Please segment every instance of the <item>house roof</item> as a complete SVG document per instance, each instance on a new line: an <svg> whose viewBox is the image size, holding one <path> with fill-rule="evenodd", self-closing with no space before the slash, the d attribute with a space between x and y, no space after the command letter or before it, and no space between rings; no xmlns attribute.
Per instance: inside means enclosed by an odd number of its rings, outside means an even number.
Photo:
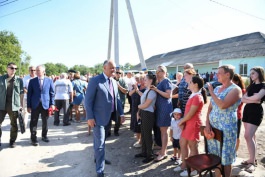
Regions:
<svg viewBox="0 0 265 177"><path fill-rule="evenodd" d="M265 34L258 32L247 34L225 39L213 42L192 47L161 54L153 56L145 60L148 69L154 68L162 64L166 66L172 67L176 67L178 65L183 65L186 63L191 63L195 64L204 63L216 63L220 60L239 58L254 57L261 56L265 56ZM132 69L141 69L141 65L139 64Z"/></svg>

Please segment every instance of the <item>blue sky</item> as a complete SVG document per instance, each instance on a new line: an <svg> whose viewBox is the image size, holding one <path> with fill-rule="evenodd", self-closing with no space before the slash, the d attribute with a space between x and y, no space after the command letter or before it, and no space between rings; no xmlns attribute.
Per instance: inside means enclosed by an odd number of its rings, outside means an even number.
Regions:
<svg viewBox="0 0 265 177"><path fill-rule="evenodd" d="M6 30L14 32L20 41L23 49L32 57L31 64L36 65L48 62L59 63L65 63L68 67L78 64L89 66L93 66L104 61L107 57L110 5L110 0L19 0L12 2L14 0L9 0L10 4L0 3L0 30ZM207 0L130 0L141 44L144 57L146 59L154 55L168 52L227 38L257 31L265 33L265 0L217 0L213 1ZM120 64L130 63L135 64L139 63L138 55L128 14L125 0L119 0L119 24ZM28 8L42 2L46 2L41 5L30 8ZM218 2L233 8L225 7L214 2ZM112 44L112 57L114 60L114 49ZM6 0L0 0L1 3Z"/></svg>

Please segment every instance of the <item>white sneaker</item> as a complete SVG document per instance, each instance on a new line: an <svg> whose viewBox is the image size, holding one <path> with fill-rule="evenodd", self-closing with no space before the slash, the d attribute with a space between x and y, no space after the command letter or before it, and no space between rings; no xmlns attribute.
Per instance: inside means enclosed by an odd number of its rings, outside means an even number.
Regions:
<svg viewBox="0 0 265 177"><path fill-rule="evenodd" d="M184 177L188 176L188 174L187 170L184 170L184 171L180 173L180 176ZM197 175L197 171L195 170L191 172L190 175L193 176Z"/></svg>
<svg viewBox="0 0 265 177"><path fill-rule="evenodd" d="M177 159L175 162L175 165L180 165L182 163L181 159Z"/></svg>
<svg viewBox="0 0 265 177"><path fill-rule="evenodd" d="M178 172L183 171L181 170L185 170L183 169L179 166L177 166L177 167L173 169L173 171Z"/></svg>
<svg viewBox="0 0 265 177"><path fill-rule="evenodd" d="M138 148L142 147L142 143L141 145L139 142L136 142L136 144L135 142L133 146L136 148Z"/></svg>

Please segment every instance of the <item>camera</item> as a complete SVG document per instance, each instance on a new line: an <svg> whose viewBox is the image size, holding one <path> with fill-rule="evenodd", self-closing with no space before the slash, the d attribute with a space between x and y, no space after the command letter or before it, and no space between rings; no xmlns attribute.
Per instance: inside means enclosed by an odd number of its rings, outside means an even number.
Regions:
<svg viewBox="0 0 265 177"><path fill-rule="evenodd" d="M140 125L141 125L141 119L138 119L137 124Z"/></svg>

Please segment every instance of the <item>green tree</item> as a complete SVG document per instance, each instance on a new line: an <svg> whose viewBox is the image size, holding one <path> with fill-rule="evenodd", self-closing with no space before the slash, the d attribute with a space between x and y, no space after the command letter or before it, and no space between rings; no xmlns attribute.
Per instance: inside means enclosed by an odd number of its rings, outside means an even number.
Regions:
<svg viewBox="0 0 265 177"><path fill-rule="evenodd" d="M14 34L14 33L7 31L0 31L0 74L2 74L6 73L6 67L8 63L13 62L19 67L21 67L19 72L20 72L21 75L26 73L23 67L26 67L28 63L29 65L30 60L30 56L26 55L26 56L28 56L23 59L22 60L23 54L24 53L25 54L22 49L20 43L18 39Z"/></svg>
<svg viewBox="0 0 265 177"><path fill-rule="evenodd" d="M20 75L24 75L28 73L28 69L30 65L31 56L30 56L25 52L23 52L21 62L19 66L18 67L20 68L18 74Z"/></svg>
<svg viewBox="0 0 265 177"><path fill-rule="evenodd" d="M69 68L65 65L61 63L55 63L57 64L51 63L46 63L45 65L44 63L46 70L46 74L47 76L56 75L58 76L59 75L63 72L66 72L67 74L68 69Z"/></svg>
<svg viewBox="0 0 265 177"><path fill-rule="evenodd" d="M58 73L57 75L63 73L63 72L67 73L68 71L68 67L65 65L61 63L56 63L55 65L57 69Z"/></svg>
<svg viewBox="0 0 265 177"><path fill-rule="evenodd" d="M129 63L125 63L124 67L123 65L123 70L129 70L133 67L135 67L133 65Z"/></svg>

